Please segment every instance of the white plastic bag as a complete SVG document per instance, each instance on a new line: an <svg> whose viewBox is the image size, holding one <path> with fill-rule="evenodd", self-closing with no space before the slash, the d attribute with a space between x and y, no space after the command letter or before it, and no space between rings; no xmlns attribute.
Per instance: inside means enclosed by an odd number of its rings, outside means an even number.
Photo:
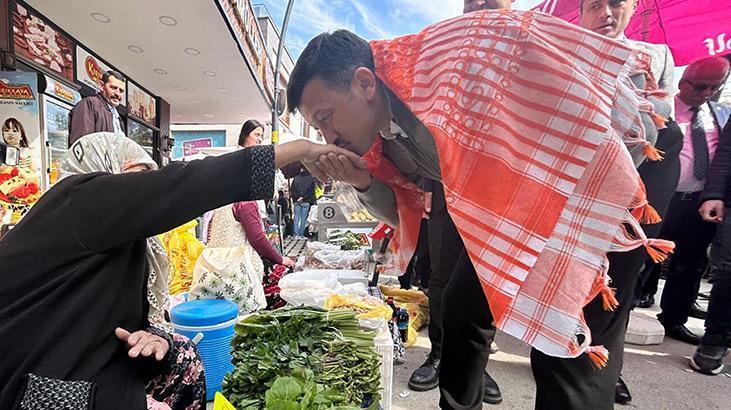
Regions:
<svg viewBox="0 0 731 410"><path fill-rule="evenodd" d="M306 252L305 269L328 269L351 270L361 270L365 271L368 267L369 258L367 252L363 250L342 251L338 246L326 244L318 242L308 242Z"/></svg>
<svg viewBox="0 0 731 410"><path fill-rule="evenodd" d="M326 300L328 296L341 290L342 286L337 279L337 272L331 271L319 271L309 272L306 271L302 272L294 272L284 277L279 281L280 295L288 304L296 306L302 305L323 308Z"/></svg>
<svg viewBox="0 0 731 410"><path fill-rule="evenodd" d="M239 315L250 313L265 308L267 305L261 278L263 272L258 272L253 256L251 247L239 246L235 247L207 248L202 252L195 266L192 285L189 294L189 300L202 299L226 299L235 302L239 307Z"/></svg>

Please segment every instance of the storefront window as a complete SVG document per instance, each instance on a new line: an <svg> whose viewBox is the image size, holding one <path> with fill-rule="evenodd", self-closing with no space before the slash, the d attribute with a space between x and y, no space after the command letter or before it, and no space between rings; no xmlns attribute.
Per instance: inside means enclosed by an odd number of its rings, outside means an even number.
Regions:
<svg viewBox="0 0 731 410"><path fill-rule="evenodd" d="M47 100L45 107L46 115L46 120L45 124L46 130L47 144L49 148L49 186L55 184L58 178L60 163L64 159L68 146L69 106L63 105L53 102Z"/></svg>
<svg viewBox="0 0 731 410"><path fill-rule="evenodd" d="M154 131L151 129L137 122L131 120L127 122L129 127L128 132L128 137L136 142L142 146L152 156L154 156L153 150L154 142Z"/></svg>

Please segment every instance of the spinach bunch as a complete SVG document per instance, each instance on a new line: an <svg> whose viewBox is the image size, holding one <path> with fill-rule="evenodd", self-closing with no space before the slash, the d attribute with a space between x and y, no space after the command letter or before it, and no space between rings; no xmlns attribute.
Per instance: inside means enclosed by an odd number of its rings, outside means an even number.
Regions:
<svg viewBox="0 0 731 410"><path fill-rule="evenodd" d="M311 381L310 385L321 385L321 391L316 388L314 394L343 396L343 401L332 401L329 406L323 402L312 408L327 408L331 405L353 405L377 408L380 385L379 365L380 357L374 350L373 333L360 330L354 312L349 309L336 309L331 311L300 307L260 312L244 319L237 324L232 342L232 359L235 369L224 378L223 393L238 409L270 408L266 396L279 378L301 374L303 368L312 373L310 377L300 377L300 389L304 389L305 381ZM293 386L291 379L285 379L275 391L280 392L283 383Z"/></svg>

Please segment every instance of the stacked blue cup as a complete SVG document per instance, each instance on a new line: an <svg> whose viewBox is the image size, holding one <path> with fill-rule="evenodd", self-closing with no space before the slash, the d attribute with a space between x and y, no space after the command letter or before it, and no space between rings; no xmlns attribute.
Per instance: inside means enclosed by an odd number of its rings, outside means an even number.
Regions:
<svg viewBox="0 0 731 410"><path fill-rule="evenodd" d="M225 300L195 300L182 303L173 308L170 315L175 332L183 335L193 340L199 340L198 347L204 366L208 401L213 400L215 393L221 390L221 385L225 374L232 370L234 366L231 362L231 343L238 314L238 307L235 303Z"/></svg>

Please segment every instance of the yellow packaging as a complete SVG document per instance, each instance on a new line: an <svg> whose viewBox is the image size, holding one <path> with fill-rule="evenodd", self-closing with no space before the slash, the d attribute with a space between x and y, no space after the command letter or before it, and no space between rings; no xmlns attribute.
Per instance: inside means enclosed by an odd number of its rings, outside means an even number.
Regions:
<svg viewBox="0 0 731 410"><path fill-rule="evenodd" d="M393 312L391 308L379 299L369 296L363 297L351 295L341 295L333 294L326 299L324 307L329 310L337 308L351 308L357 312L356 319L371 319L382 318L386 320L391 319Z"/></svg>
<svg viewBox="0 0 731 410"><path fill-rule="evenodd" d="M189 291L192 281L194 267L205 246L195 237L194 230L197 225L197 221L192 221L159 236L169 256L171 263L170 294L173 295Z"/></svg>

